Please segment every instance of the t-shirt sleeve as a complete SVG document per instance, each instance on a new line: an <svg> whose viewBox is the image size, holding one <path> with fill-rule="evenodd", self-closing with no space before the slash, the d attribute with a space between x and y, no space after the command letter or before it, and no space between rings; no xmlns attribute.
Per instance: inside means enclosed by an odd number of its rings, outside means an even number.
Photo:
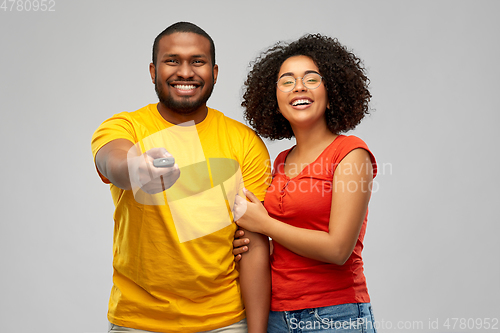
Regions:
<svg viewBox="0 0 500 333"><path fill-rule="evenodd" d="M335 154L334 158L335 162L334 164L335 166L342 161L342 159L346 156L352 151L356 149L362 149L366 150L369 154L371 162L373 169L373 177L375 178L377 171L377 166L375 158L373 154L370 150L365 142L361 139L355 136L345 136L339 144L335 150Z"/></svg>
<svg viewBox="0 0 500 333"><path fill-rule="evenodd" d="M270 159L268 151L263 141L256 135L252 134L251 138L247 147L245 156L244 157L242 172L245 188L255 194L259 200L263 201L265 196L266 191L270 184L271 176Z"/></svg>
<svg viewBox="0 0 500 333"><path fill-rule="evenodd" d="M118 139L125 139L130 141L135 144L137 142L133 124L127 112L122 112L124 113L117 114L103 122L97 129L92 136L91 145L94 162L97 171L101 179L105 183L109 185L110 181L100 173L95 163L97 153L103 146L112 141Z"/></svg>

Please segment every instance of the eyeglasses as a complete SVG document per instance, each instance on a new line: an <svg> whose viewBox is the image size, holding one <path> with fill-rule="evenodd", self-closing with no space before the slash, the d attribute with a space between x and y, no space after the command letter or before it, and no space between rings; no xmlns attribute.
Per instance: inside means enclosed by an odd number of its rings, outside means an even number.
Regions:
<svg viewBox="0 0 500 333"><path fill-rule="evenodd" d="M301 79L304 86L309 89L315 89L319 87L323 78L319 74L315 73L309 73L300 78L295 78L291 75L287 75L280 78L276 83L279 90L283 92L288 92L292 91L295 87L297 79Z"/></svg>

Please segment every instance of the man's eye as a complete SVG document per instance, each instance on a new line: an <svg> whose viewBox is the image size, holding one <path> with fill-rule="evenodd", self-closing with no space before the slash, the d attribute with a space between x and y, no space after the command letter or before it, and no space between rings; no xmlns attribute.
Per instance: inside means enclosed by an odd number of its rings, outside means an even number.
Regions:
<svg viewBox="0 0 500 333"><path fill-rule="evenodd" d="M194 59L193 64L197 65L201 65L205 64L205 61L201 60L195 60Z"/></svg>
<svg viewBox="0 0 500 333"><path fill-rule="evenodd" d="M177 63L177 60L173 59L167 59L166 58L165 63L169 64L173 64Z"/></svg>

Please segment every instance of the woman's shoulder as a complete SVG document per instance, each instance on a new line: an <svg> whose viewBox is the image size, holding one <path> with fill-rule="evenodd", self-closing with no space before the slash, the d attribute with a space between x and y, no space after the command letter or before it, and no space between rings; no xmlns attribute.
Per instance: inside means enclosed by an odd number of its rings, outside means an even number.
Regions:
<svg viewBox="0 0 500 333"><path fill-rule="evenodd" d="M274 161L273 166L273 173L277 172L280 165L284 165L286 158L288 154L295 146L292 147L283 151L279 153Z"/></svg>
<svg viewBox="0 0 500 333"><path fill-rule="evenodd" d="M347 148L352 147L358 148L359 147L364 147L368 148L367 144L360 138L356 136L352 135L340 135L336 138L335 142L337 142L337 147Z"/></svg>
<svg viewBox="0 0 500 333"><path fill-rule="evenodd" d="M328 146L329 151L327 154L328 157L335 165L339 163L351 152L356 149L363 149L367 151L374 169L374 176L376 173L376 160L374 155L368 147L364 140L356 136L352 135L339 135L334 142L329 148Z"/></svg>
<svg viewBox="0 0 500 333"><path fill-rule="evenodd" d="M343 156L351 151L355 149L360 148L364 149L370 152L367 144L360 138L356 136L352 135L339 135L325 150L326 155L333 155L331 154Z"/></svg>

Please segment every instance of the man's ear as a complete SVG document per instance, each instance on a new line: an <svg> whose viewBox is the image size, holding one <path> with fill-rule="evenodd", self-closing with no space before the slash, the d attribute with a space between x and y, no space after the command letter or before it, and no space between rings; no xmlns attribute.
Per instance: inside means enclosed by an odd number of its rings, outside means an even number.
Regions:
<svg viewBox="0 0 500 333"><path fill-rule="evenodd" d="M153 84L155 84L156 70L155 65L152 63L150 63L149 68L152 81Z"/></svg>
<svg viewBox="0 0 500 333"><path fill-rule="evenodd" d="M213 68L213 75L214 81L213 83L215 84L217 80L218 74L218 65L215 64Z"/></svg>

